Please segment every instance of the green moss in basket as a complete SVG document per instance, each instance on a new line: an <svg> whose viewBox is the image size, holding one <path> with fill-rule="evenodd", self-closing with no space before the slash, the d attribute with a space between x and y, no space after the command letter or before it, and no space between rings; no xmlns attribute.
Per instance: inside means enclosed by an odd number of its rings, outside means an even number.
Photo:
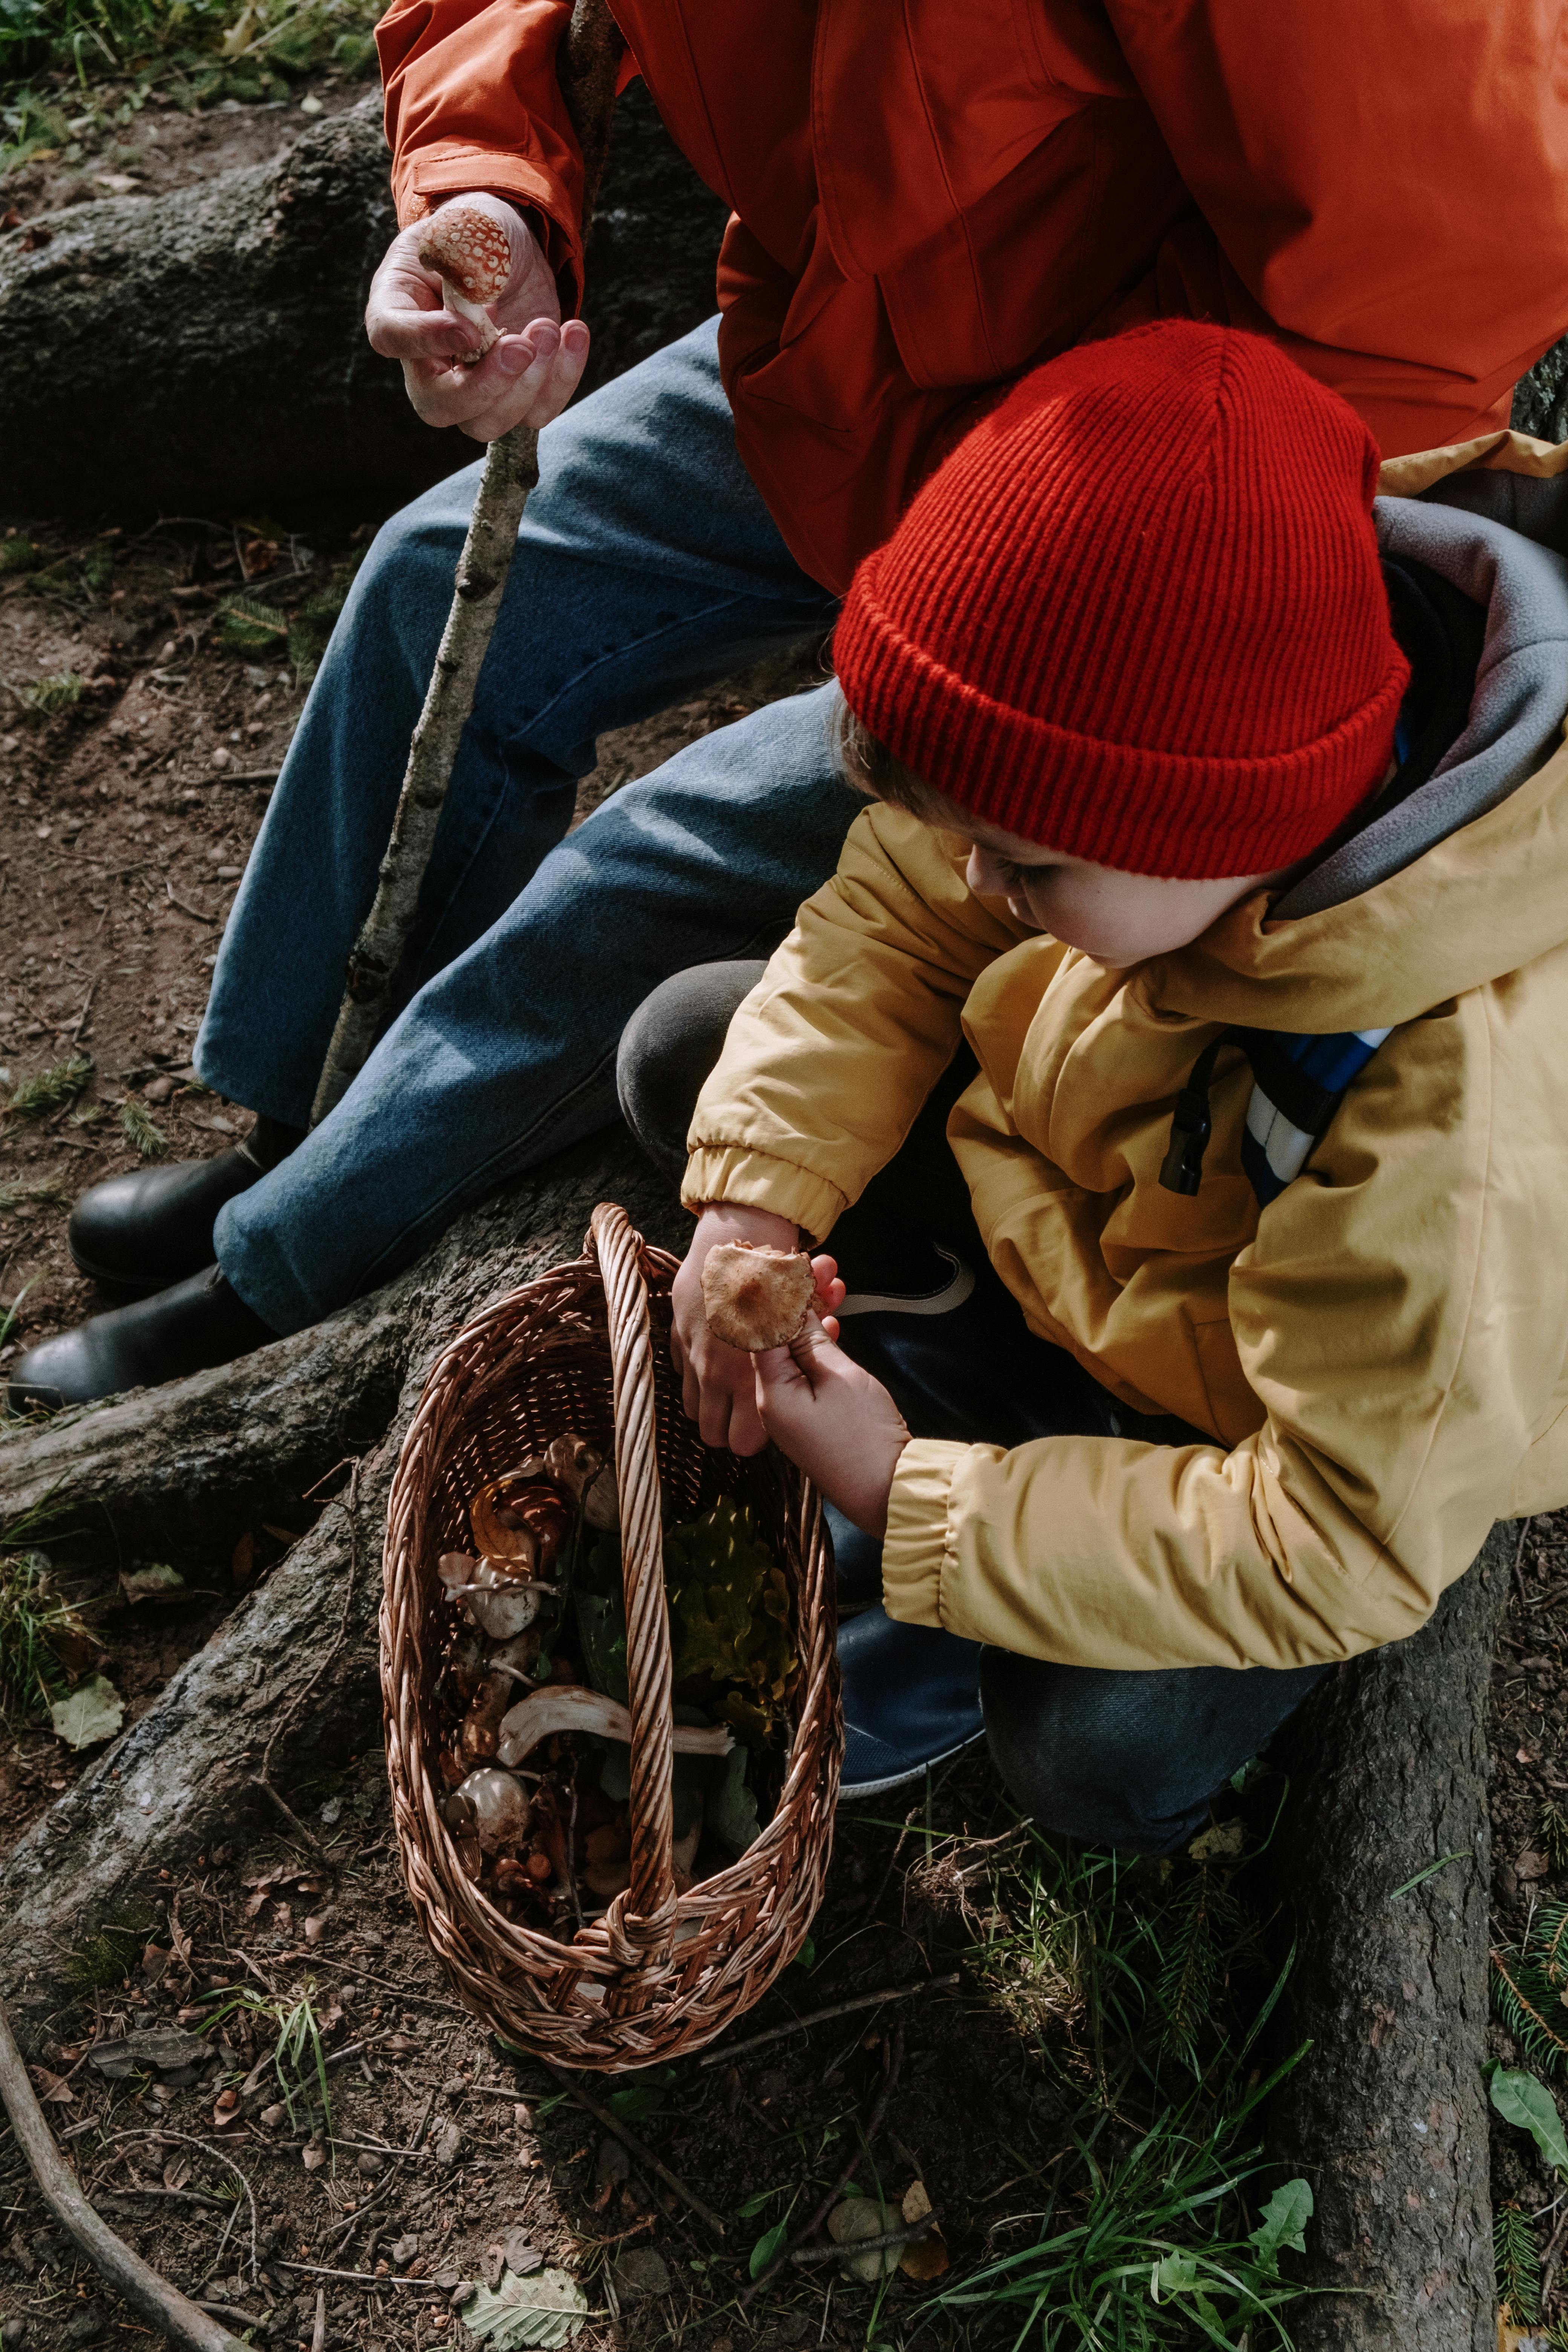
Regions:
<svg viewBox="0 0 1568 2352"><path fill-rule="evenodd" d="M700 1519L668 1532L663 1548L670 1615L674 1686L678 1696L710 1705L714 1718L729 1723L742 1740L753 1748L770 1745L783 1727L785 1694L797 1662L790 1625L789 1590L782 1570L763 1540L750 1512L724 1497Z"/></svg>

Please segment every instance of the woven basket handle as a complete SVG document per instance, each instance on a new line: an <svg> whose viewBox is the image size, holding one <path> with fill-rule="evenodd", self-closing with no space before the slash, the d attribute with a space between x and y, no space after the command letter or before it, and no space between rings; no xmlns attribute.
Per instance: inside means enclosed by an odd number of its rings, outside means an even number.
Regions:
<svg viewBox="0 0 1568 2352"><path fill-rule="evenodd" d="M671 1651L663 1572L660 1490L658 1468L653 1350L647 1288L639 1264L643 1241L620 1206L602 1202L593 1211L591 1228L608 1310L626 1612L630 1741L630 1885L612 1905L604 1921L613 1948L629 1966L668 1951L678 1901L673 1873Z"/></svg>

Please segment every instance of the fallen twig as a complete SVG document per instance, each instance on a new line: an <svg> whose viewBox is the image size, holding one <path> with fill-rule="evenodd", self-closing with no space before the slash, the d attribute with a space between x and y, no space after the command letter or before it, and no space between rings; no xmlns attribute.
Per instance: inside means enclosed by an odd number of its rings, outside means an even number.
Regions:
<svg viewBox="0 0 1568 2352"><path fill-rule="evenodd" d="M181 2352L243 2352L239 2339L163 2278L115 2234L88 2201L57 2146L35 2094L4 2008L0 2004L0 2095L43 2199L51 2214L102 2276L135 2312Z"/></svg>
<svg viewBox="0 0 1568 2352"><path fill-rule="evenodd" d="M153 2128L110 2135L110 2142L137 2141L183 2145L198 2148L230 2169L239 2181L248 2202L250 2214L250 2266L252 2284L256 2282L259 2273L258 2226L255 2199L247 2176L231 2155L204 2139L165 2128Z"/></svg>
<svg viewBox="0 0 1568 2352"><path fill-rule="evenodd" d="M591 2115L625 2147L637 2161L662 2179L721 2239L727 2235L726 2223L607 2108L582 2089L565 2071L549 2060L504 2042L500 2045L521 2057L534 2059Z"/></svg>
<svg viewBox="0 0 1568 2352"><path fill-rule="evenodd" d="M815 2264L838 2258L849 2257L918 2242L934 2226L937 2218L934 2210L910 2224L873 2236L824 2246L800 2246L789 2254L788 2261L795 2265Z"/></svg>
<svg viewBox="0 0 1568 2352"><path fill-rule="evenodd" d="M175 894L171 880L165 877L165 888L168 900L177 910L205 925L215 925L218 919L216 916L204 912L186 903Z"/></svg>
<svg viewBox="0 0 1568 2352"><path fill-rule="evenodd" d="M392 2273L383 2276L373 2272L345 2271L312 2263L285 2261L275 2257L271 2261L271 2267L278 2270L345 2283L366 2284L379 2288L396 2287L420 2288L437 2293L432 2279L399 2277Z"/></svg>
<svg viewBox="0 0 1568 2352"><path fill-rule="evenodd" d="M205 2297L193 2298L197 2309L213 2316L247 2328L255 2328L262 2325L268 2315L247 2312L239 2307Z"/></svg>
<svg viewBox="0 0 1568 2352"><path fill-rule="evenodd" d="M880 2129L901 2065L904 2045L903 2024L899 2021L891 2045L884 2044L884 2068L882 2084L858 2148L849 2156L839 2175L808 2221L758 2273L740 2296L741 2305L745 2307L818 2231Z"/></svg>
<svg viewBox="0 0 1568 2352"><path fill-rule="evenodd" d="M942 1977L886 1988L831 2004L737 2042L710 2050L699 2061L700 2068L722 2063L798 2032L804 2032L819 2023L889 2001L899 2000L924 1991L954 1986L962 1980L959 1970Z"/></svg>

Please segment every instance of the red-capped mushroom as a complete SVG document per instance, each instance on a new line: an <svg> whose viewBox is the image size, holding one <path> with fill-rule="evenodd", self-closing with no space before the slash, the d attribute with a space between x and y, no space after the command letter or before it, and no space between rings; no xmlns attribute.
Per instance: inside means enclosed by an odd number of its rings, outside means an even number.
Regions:
<svg viewBox="0 0 1568 2352"><path fill-rule="evenodd" d="M461 365L477 365L500 337L487 307L501 298L512 271L511 249L505 226L477 207L456 200L438 208L424 225L417 249L419 264L441 278L445 308L474 323L482 338L477 350L458 355Z"/></svg>

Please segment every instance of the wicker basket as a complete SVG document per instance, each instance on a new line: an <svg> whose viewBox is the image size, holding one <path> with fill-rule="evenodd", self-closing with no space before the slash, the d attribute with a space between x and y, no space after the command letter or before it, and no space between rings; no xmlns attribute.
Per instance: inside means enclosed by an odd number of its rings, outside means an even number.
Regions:
<svg viewBox="0 0 1568 2352"><path fill-rule="evenodd" d="M667 1346L676 1259L646 1244L617 1206L596 1208L584 1255L498 1300L458 1334L435 1365L403 1447L389 1508L380 1639L388 1769L405 1883L424 1930L466 2005L500 2032L559 2063L607 2070L642 2065L702 2046L758 2000L802 1945L825 1882L842 1753L830 1559L818 1496L773 1449L749 1461L705 1449L683 1414ZM428 1769L426 1728L451 1610L436 1571L441 1552L468 1547L468 1498L522 1454L567 1428L614 1450L622 1508L630 1717L630 1887L567 1943L508 1920L465 1874L438 1811L443 1793ZM679 1520L730 1495L751 1507L784 1567L794 1598L799 1667L787 1706L794 1730L781 1800L761 1836L736 1863L678 1896L671 1866L672 1657L662 1571L661 1492Z"/></svg>

